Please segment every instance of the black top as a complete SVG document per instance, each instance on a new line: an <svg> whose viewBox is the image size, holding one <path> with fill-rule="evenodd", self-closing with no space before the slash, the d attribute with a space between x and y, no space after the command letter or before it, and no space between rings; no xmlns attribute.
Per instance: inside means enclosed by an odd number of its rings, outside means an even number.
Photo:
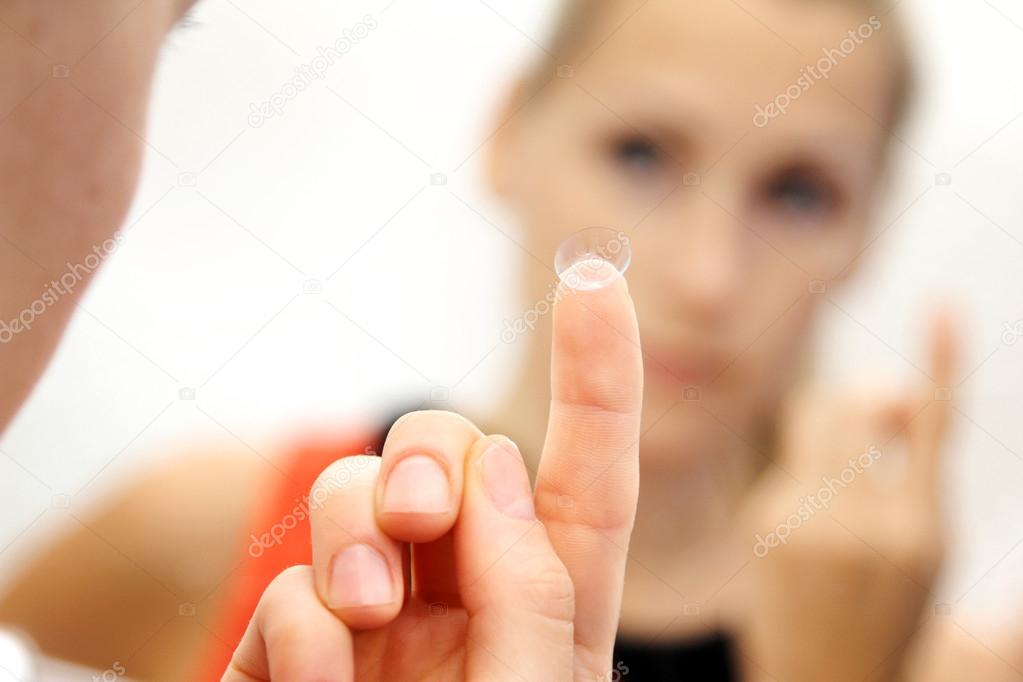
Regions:
<svg viewBox="0 0 1023 682"><path fill-rule="evenodd" d="M716 634L703 639L666 643L652 643L639 640L626 640L621 638L616 642L614 655L615 669L606 679L613 681L634 682L676 682L682 680L694 682L734 682L738 679L733 658L732 639L724 635Z"/></svg>

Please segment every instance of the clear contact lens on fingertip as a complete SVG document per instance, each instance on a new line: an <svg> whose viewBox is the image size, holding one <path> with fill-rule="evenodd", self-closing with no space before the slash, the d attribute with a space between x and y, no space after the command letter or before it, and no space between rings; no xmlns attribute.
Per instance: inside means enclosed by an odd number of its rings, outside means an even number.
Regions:
<svg viewBox="0 0 1023 682"><path fill-rule="evenodd" d="M572 289L579 290L595 290L608 285L624 275L630 265L632 257L630 238L621 231L605 227L588 227L575 232L562 242L555 253L555 269L559 279Z"/></svg>

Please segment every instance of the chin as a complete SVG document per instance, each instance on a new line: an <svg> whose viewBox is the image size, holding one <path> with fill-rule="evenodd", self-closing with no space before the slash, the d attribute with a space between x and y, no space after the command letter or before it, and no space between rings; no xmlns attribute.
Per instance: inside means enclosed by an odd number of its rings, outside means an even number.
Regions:
<svg viewBox="0 0 1023 682"><path fill-rule="evenodd" d="M648 383L645 389L641 431L640 456L645 468L680 468L699 467L710 459L719 460L723 457L748 456L754 458L763 448L762 420L757 418L755 410L757 404L756 393L751 390L732 390L733 386L720 382L709 388L701 387L686 394L682 388Z"/></svg>
<svg viewBox="0 0 1023 682"><path fill-rule="evenodd" d="M723 428L720 422L709 414L702 398L678 401L677 397L651 396L645 397L640 453L643 469L697 466L707 458L723 456L725 450L729 450L728 430Z"/></svg>

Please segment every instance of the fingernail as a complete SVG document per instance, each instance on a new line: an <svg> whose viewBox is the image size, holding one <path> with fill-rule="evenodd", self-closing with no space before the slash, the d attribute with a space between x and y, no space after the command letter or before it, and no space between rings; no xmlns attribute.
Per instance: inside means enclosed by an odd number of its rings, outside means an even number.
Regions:
<svg viewBox="0 0 1023 682"><path fill-rule="evenodd" d="M339 551L333 558L331 563L328 590L328 597L332 608L345 608L362 607L388 604L394 601L394 589L389 567L383 556L375 549L365 544L353 544Z"/></svg>
<svg viewBox="0 0 1023 682"><path fill-rule="evenodd" d="M385 487L382 505L383 512L436 514L449 512L451 508L450 488L447 476L435 459L426 455L413 455L400 461L390 473Z"/></svg>
<svg viewBox="0 0 1023 682"><path fill-rule="evenodd" d="M519 450L511 441L504 440L493 443L481 456L481 471L485 491L495 507L507 516L528 520L535 520L535 514L531 486Z"/></svg>

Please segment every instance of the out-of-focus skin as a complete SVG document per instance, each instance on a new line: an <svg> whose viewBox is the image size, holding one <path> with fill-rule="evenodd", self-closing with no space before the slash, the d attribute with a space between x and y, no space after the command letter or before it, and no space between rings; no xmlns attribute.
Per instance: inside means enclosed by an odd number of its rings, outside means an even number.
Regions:
<svg viewBox="0 0 1023 682"><path fill-rule="evenodd" d="M193 0L110 0L79 2L56 0L0 0L0 387L0 432L6 427L43 370L99 261L118 247L109 240L119 228L132 201L139 170L150 87L163 38ZM61 277L70 270L76 273L61 282Z"/></svg>
<svg viewBox="0 0 1023 682"><path fill-rule="evenodd" d="M129 209L137 182L152 78L164 38L195 0L0 0L0 433L9 424L47 364L98 263L118 246L112 239ZM48 652L106 669L125 652L125 641L141 645L140 628L151 631L168 622L165 614L177 610L183 595L222 579L221 567L234 559L223 548L222 531L205 521L217 514L227 526L240 525L247 516L258 473L245 459L226 455L187 459L207 476L228 476L236 482L236 494L224 500L220 484L185 469L155 471L133 484L129 492L105 505L27 568L26 581L16 581L0 605L0 621L25 627ZM161 642L138 657L132 673L146 679L156 668L171 679L183 679L192 663L179 652L192 650L206 631L172 623L161 629ZM209 563L182 570L195 555L206 557ZM152 491L176 491L161 503ZM193 499L193 506L184 509L180 499Z"/></svg>
<svg viewBox="0 0 1023 682"><path fill-rule="evenodd" d="M907 679L906 652L916 643L915 634L927 620L923 614L945 547L941 493L942 448L951 412L950 400L934 400L937 387L952 385L956 347L951 317L942 317L936 322L927 365L930 377L905 390L876 386L838 392L818 389L796 392L783 410L779 468L770 471L745 507L737 541L748 544L755 537L754 566L737 581L736 617L741 621L742 652L749 680L860 682Z"/></svg>
<svg viewBox="0 0 1023 682"><path fill-rule="evenodd" d="M760 129L751 124L755 108L785 91L813 53L868 19L843 2L802 3L785 0L758 0L748 6L767 26L785 26L789 47L733 3L651 2L627 22L567 79L556 79L502 129L492 150L492 184L524 224L523 245L536 259L522 258L527 274L526 306L544 297L552 275L543 264L571 231L590 224L622 229L632 241L634 256L629 276L642 326L646 373L643 463L664 483L645 486L642 506L654 511L678 508L679 483L688 478L686 505L703 508L711 491L692 486L712 474L719 477L712 495L735 497L765 462L743 443L759 444L783 394L801 374L813 318L826 299L809 291L814 279L833 287L853 271L855 258L866 242L888 138L882 125L892 101L886 87L891 48L880 33L839 66L828 81L803 94L787 113ZM543 394L550 320L540 320L522 382L497 414L512 415L519 430L542 421L542 404L520 398ZM608 34L636 3L618 2L619 12L606 12L595 23L592 42ZM677 531L687 534L712 521L703 511L693 518L681 512ZM698 389L699 400L680 402L688 385Z"/></svg>

